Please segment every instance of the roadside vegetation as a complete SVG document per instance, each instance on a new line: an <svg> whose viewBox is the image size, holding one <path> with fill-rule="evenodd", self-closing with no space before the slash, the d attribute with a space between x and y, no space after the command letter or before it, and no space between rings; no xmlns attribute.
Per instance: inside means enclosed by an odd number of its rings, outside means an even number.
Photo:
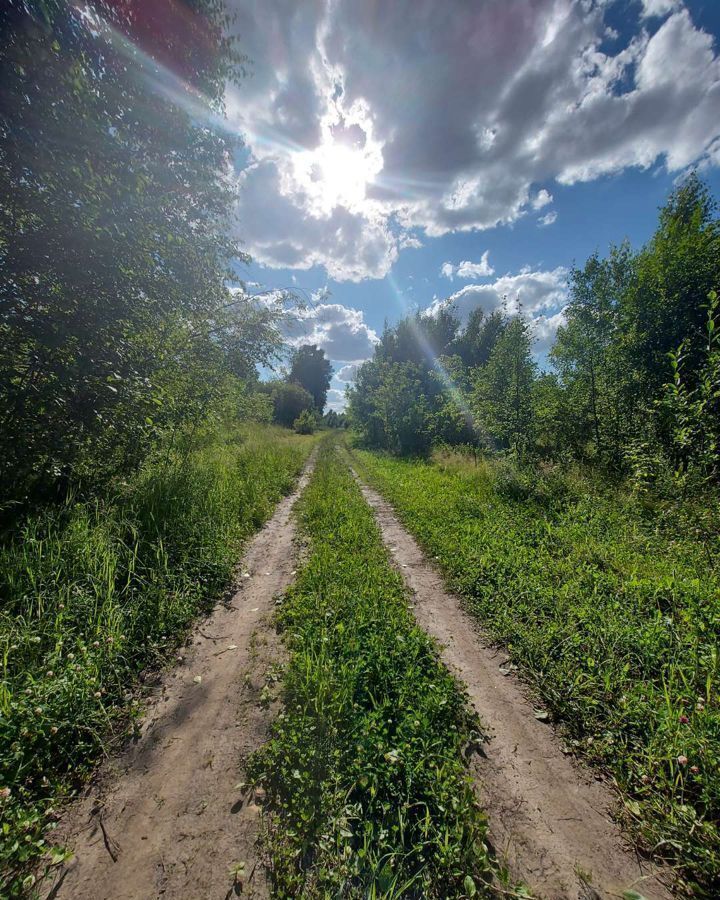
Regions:
<svg viewBox="0 0 720 900"><path fill-rule="evenodd" d="M447 576L481 626L508 650L513 665L530 681L556 719L563 723L569 749L612 771L624 797L623 817L645 848L678 868L694 892L715 897L720 883L718 813L720 806L720 676L718 655L720 550L717 528L708 531L707 511L695 503L661 505L578 472L553 467L528 471L507 460L475 460L472 452L439 451L432 460L407 460L356 451L356 466L387 496L406 525Z"/></svg>
<svg viewBox="0 0 720 900"><path fill-rule="evenodd" d="M612 770L625 796L625 817L644 847L677 867L689 893L717 896L720 886L720 695L717 682L720 635L720 333L720 223L714 198L693 173L668 198L651 241L637 251L624 243L570 271L568 305L542 372L533 354L534 336L520 297L506 298L505 308L486 313L478 307L462 324L450 303L386 328L371 360L360 367L349 400L348 417L359 447L385 451L385 455L358 454L365 472L392 501L405 522L447 574L483 627L508 649L514 662L567 728L572 748Z"/></svg>
<svg viewBox="0 0 720 900"><path fill-rule="evenodd" d="M291 655L281 685L282 708L268 744L251 759L250 778L265 788L270 812L267 837L274 888L279 896L457 897L481 894L491 878L483 817L476 804L462 752L479 739L478 726L457 684L441 663L431 640L415 625L401 577L392 567L371 513L338 450L326 438L312 479L299 504L299 523L308 554L294 584L284 598L277 619Z"/></svg>
<svg viewBox="0 0 720 900"><path fill-rule="evenodd" d="M280 497L291 489L314 441L267 425L210 431L189 453L156 457L108 496L56 506L26 520L17 535L0 549L0 659L2 663L0 686L0 781L2 785L3 841L0 856L0 894L12 897L33 882L27 868L39 859L60 861L62 851L47 852L58 803L95 761L114 727L134 709L133 686L140 670L160 665L181 641L195 616L209 609L228 585L244 540L267 519Z"/></svg>

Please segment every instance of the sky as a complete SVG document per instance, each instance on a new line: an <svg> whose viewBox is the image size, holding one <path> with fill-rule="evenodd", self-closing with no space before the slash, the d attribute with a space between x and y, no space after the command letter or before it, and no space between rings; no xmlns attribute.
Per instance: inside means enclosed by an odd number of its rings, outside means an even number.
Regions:
<svg viewBox="0 0 720 900"><path fill-rule="evenodd" d="M287 332L291 344L315 343L324 349L335 367L328 406L343 409L345 389L360 363L370 357L385 322L392 324L409 313L452 302L462 322L477 305L490 312L506 302L511 313L520 306L535 328L535 352L541 366L564 315L569 267L627 238L638 248L653 234L659 206L682 177L695 168L720 198L720 0L300 0L231 0L240 46L248 58L249 77L227 89L227 115L245 142L234 163L239 187L238 234L253 262L238 269L252 292L290 288L308 301Z"/></svg>

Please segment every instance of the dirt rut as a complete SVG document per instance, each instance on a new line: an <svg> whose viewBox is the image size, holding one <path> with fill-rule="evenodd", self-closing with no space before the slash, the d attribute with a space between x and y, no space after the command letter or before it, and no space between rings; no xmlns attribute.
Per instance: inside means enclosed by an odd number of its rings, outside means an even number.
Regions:
<svg viewBox="0 0 720 900"><path fill-rule="evenodd" d="M261 808L238 789L244 759L265 740L272 713L262 695L267 670L280 659L281 646L269 623L275 596L290 584L294 566L292 506L306 483L313 464L311 458L293 494L281 501L272 518L250 543L241 563L239 587L229 603L220 603L213 614L196 629L190 646L181 650L182 661L164 676L143 719L140 739L118 757L105 763L88 793L68 812L57 837L73 848L75 855L45 896L70 900L150 900L157 897L178 900L222 900L236 895L262 897L270 895L256 850ZM231 874L231 868L244 863L241 879Z"/></svg>
<svg viewBox="0 0 720 900"><path fill-rule="evenodd" d="M491 839L499 858L505 860L512 877L526 883L537 896L548 898L616 898L631 889L653 900L672 896L658 879L656 867L636 857L624 841L609 813L618 801L609 785L602 783L563 754L561 741L550 726L538 720L526 690L515 677L500 672L501 655L485 641L471 618L463 611L457 597L447 592L439 574L431 566L416 542L400 523L391 506L377 493L358 479L364 496L376 515L384 540L415 598L414 612L419 624L441 644L444 663L462 679L489 735L485 758L479 758L475 765L480 799L488 814Z"/></svg>

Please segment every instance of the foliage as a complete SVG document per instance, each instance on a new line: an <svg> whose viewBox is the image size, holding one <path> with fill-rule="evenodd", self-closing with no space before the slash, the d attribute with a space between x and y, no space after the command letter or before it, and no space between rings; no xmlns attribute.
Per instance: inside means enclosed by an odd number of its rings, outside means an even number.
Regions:
<svg viewBox="0 0 720 900"><path fill-rule="evenodd" d="M516 316L508 323L492 349L486 365L478 370L473 398L474 407L477 411L476 420L493 447L521 452L533 442L533 421L532 392L536 366L531 356L532 337L528 324L522 316Z"/></svg>
<svg viewBox="0 0 720 900"><path fill-rule="evenodd" d="M347 428L347 415L343 412L339 413L332 409L330 409L323 417L323 424L330 428Z"/></svg>
<svg viewBox="0 0 720 900"><path fill-rule="evenodd" d="M662 503L553 467L518 467L507 460L473 459L446 451L437 465L358 452L356 464L379 486L405 523L438 563L479 621L505 647L524 676L531 680L557 719L564 724L569 748L611 769L624 795L624 816L642 844L681 869L696 895L715 897L720 889L720 660L717 653L720 636L720 523L716 493L702 502Z"/></svg>
<svg viewBox="0 0 720 900"><path fill-rule="evenodd" d="M323 350L314 345L302 345L292 354L290 369L287 381L300 385L311 394L315 408L319 413L323 413L332 376L332 367Z"/></svg>
<svg viewBox="0 0 720 900"><path fill-rule="evenodd" d="M707 187L693 174L675 190L660 213L656 234L640 251L634 252L627 243L612 248L605 259L594 253L582 267L573 267L569 281L569 301L549 359L555 371L539 373L531 355L533 333L522 315L474 310L463 329L447 304L430 315L414 315L385 330L372 359L361 366L349 398L349 418L362 444L400 454L427 454L434 445L484 444L487 449L558 461L577 460L596 465L612 475L643 471L642 479L651 480L651 470L673 472L690 451L679 446L691 439L698 454L701 434L704 442L702 470L715 482L719 476L715 358L707 348L707 295L720 281L720 225ZM654 477L656 489L669 479Z"/></svg>
<svg viewBox="0 0 720 900"><path fill-rule="evenodd" d="M452 897L474 895L490 877L484 822L478 809L462 756L463 746L477 739L476 725L455 682L439 660L434 644L412 621L401 576L392 568L372 515L344 462L326 439L310 485L300 502L300 526L309 545L309 556L284 601L278 618L291 655L282 683L283 710L275 722L271 741L251 759L251 776L265 787L271 813L268 836L275 890L279 896L328 897Z"/></svg>
<svg viewBox="0 0 720 900"><path fill-rule="evenodd" d="M196 426L224 397L233 380L253 378L256 363L269 361L279 348L278 311L229 292L227 284L235 278L228 265L239 249L230 235L235 194L226 172L237 141L222 125L222 100L227 79L239 77L242 61L226 31L227 21L222 2L192 0L183 16L158 23L137 4L94 0L86 9L58 0L12 0L0 10L0 461L1 504L22 502L28 497L64 496L69 485L91 488L134 469L162 436Z"/></svg>
<svg viewBox="0 0 720 900"><path fill-rule="evenodd" d="M316 417L316 413L308 409L302 411L293 424L294 431L299 434L310 435L314 433L317 424Z"/></svg>
<svg viewBox="0 0 720 900"><path fill-rule="evenodd" d="M276 424L291 428L298 417L304 412L314 408L313 396L299 384L280 380L274 380L260 385L259 390L271 398L273 408L272 419Z"/></svg>
<svg viewBox="0 0 720 900"><path fill-rule="evenodd" d="M398 454L423 454L437 441L462 442L473 440L475 431L464 393L467 385L452 387L450 373L463 368L458 346L459 322L449 310L441 309L436 316L417 315L401 321L395 328L386 328L372 358L359 368L354 385L349 391L348 419L365 445L384 448Z"/></svg>
<svg viewBox="0 0 720 900"><path fill-rule="evenodd" d="M19 896L31 865L59 862L63 852L51 849L56 803L95 760L112 723L135 707L131 692L134 677L144 666L157 665L181 638L193 617L211 605L228 583L243 540L266 520L278 499L290 489L312 443L270 427L250 426L197 434L194 449L153 458L113 495L81 503L70 502L29 517L15 538L0 549L0 713L0 801L4 823L0 851L0 894L5 897Z"/></svg>

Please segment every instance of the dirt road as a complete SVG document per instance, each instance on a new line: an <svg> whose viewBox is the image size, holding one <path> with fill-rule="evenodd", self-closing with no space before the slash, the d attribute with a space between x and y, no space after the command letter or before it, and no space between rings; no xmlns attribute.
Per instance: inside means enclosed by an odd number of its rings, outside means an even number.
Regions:
<svg viewBox="0 0 720 900"><path fill-rule="evenodd" d="M57 835L74 849L75 857L44 896L64 900L198 900L230 898L242 890L242 896L265 897L269 894L262 865L258 863L256 847L260 809L253 797L245 798L237 786L242 779L242 761L265 740L272 713L262 701L268 672L280 657L281 645L269 623L277 595L290 584L295 564L291 508L310 475L310 461L294 493L281 502L272 518L251 542L241 563L239 588L229 603L220 603L213 614L197 628L190 646L181 652L182 660L163 678L143 720L140 739L117 758L104 763L90 792L69 811ZM238 879L230 870L240 866Z"/></svg>
<svg viewBox="0 0 720 900"><path fill-rule="evenodd" d="M537 719L526 690L516 678L500 671L504 656L484 641L472 619L462 610L459 599L446 590L442 580L382 496L361 482L362 493L375 513L384 540L415 598L414 611L419 624L441 644L443 661L462 681L491 739L485 746L487 756L475 763L480 800L487 813L493 845L500 859L505 859L514 878L524 881L539 896L547 898L616 898L631 889L652 900L671 896L656 876L656 867L635 857L609 814L618 801L608 784L601 783L562 752L562 744L552 727Z"/></svg>

